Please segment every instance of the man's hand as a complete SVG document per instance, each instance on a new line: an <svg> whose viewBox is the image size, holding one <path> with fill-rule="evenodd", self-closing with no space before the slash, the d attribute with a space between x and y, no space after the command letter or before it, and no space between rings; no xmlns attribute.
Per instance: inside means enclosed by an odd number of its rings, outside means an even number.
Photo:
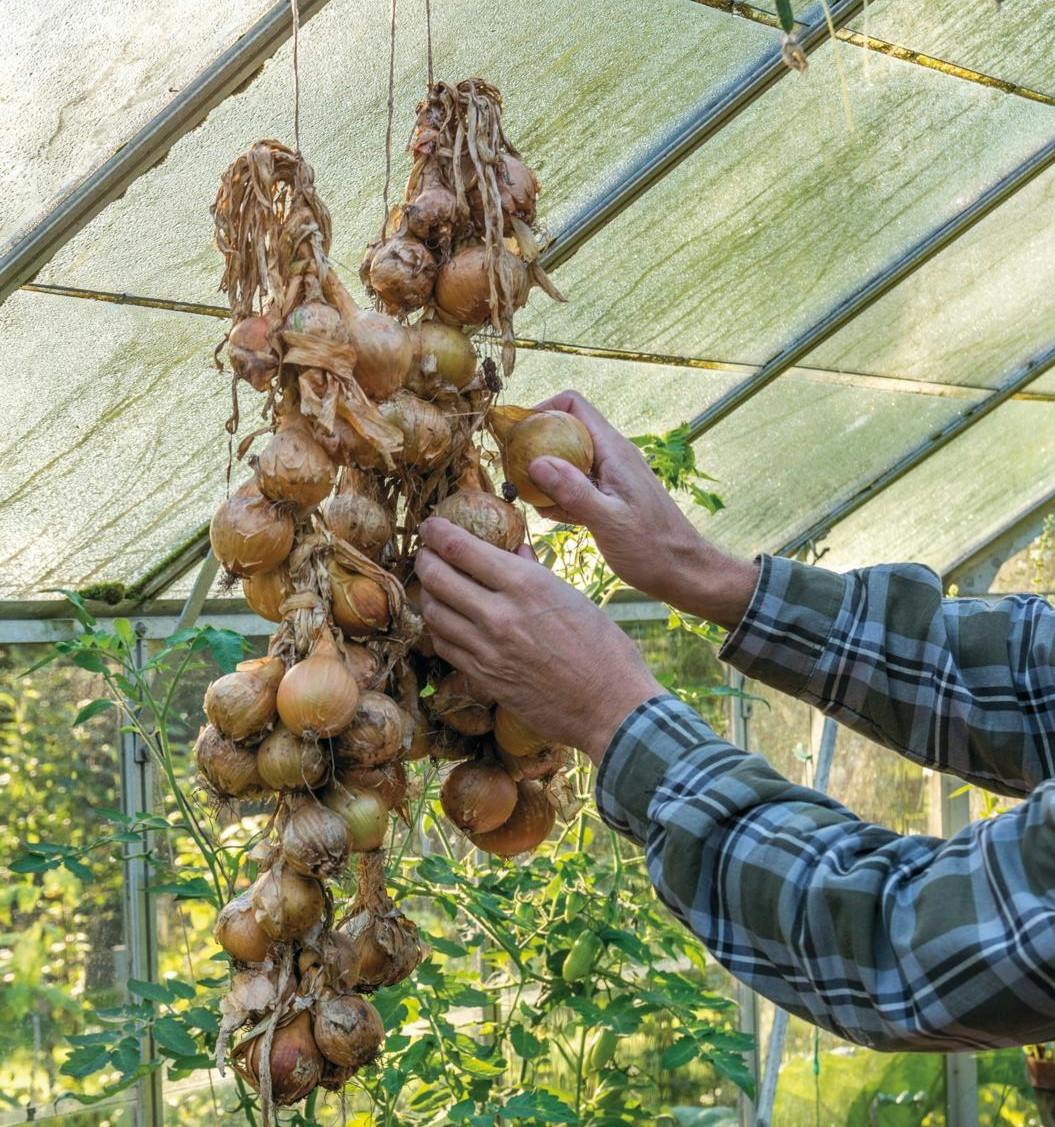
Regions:
<svg viewBox="0 0 1055 1127"><path fill-rule="evenodd" d="M530 464L529 473L540 488L558 503L553 507L539 510L541 515L553 520L587 525L607 563L624 582L653 597L688 612L732 628L740 621L753 593L757 577L757 565L723 554L703 539L654 474L638 449L618 432L590 404L575 392L567 391L539 405L538 409L558 409L572 414L588 428L596 451L593 471L596 484L569 463L554 457L539 457Z"/></svg>
<svg viewBox="0 0 1055 1127"><path fill-rule="evenodd" d="M663 691L646 667L633 642L590 601L532 559L526 545L516 555L497 549L444 519L431 518L421 525L422 547L415 568L422 585L422 612L438 654L468 676L475 685L529 723L541 736L578 748L598 764L620 723L639 704Z"/></svg>

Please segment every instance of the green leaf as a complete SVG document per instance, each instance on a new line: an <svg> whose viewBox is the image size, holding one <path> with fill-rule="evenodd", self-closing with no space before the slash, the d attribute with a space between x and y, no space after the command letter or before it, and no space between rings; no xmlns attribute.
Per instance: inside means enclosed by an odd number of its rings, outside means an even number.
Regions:
<svg viewBox="0 0 1055 1127"><path fill-rule="evenodd" d="M61 861L56 858L49 858L36 855L23 855L12 861L8 867L12 872L23 874L45 872L59 867Z"/></svg>
<svg viewBox="0 0 1055 1127"><path fill-rule="evenodd" d="M72 857L66 857L63 861L64 867L74 875L84 881L89 881L93 879L93 873L88 867L78 860Z"/></svg>
<svg viewBox="0 0 1055 1127"><path fill-rule="evenodd" d="M121 1039L111 1051L110 1056L111 1063L124 1075L134 1072L141 1065L141 1051L138 1041L132 1037L127 1037Z"/></svg>
<svg viewBox="0 0 1055 1127"><path fill-rule="evenodd" d="M509 1039L518 1056L524 1059L534 1059L542 1050L542 1044L527 1028L521 1025L516 1025L509 1028Z"/></svg>
<svg viewBox="0 0 1055 1127"><path fill-rule="evenodd" d="M443 937L430 934L426 934L425 939L431 949L445 955L456 958L463 958L467 956L468 952L467 948L462 945L449 940Z"/></svg>
<svg viewBox="0 0 1055 1127"><path fill-rule="evenodd" d="M92 701L81 709L73 721L71 726L74 727L78 726L90 719L116 706L112 700L104 698L100 698Z"/></svg>
<svg viewBox="0 0 1055 1127"><path fill-rule="evenodd" d="M452 872L450 863L446 858L436 854L430 854L418 861L417 870L417 876L424 883L451 886L458 884L457 876Z"/></svg>
<svg viewBox="0 0 1055 1127"><path fill-rule="evenodd" d="M198 1054L198 1046L194 1039L187 1031L185 1024L179 1019L173 1016L165 1016L158 1019L154 1024L154 1035L157 1042L160 1047L178 1056L193 1056Z"/></svg>
<svg viewBox="0 0 1055 1127"><path fill-rule="evenodd" d="M62 1074L77 1079L83 1078L108 1066L110 1062L110 1049L104 1045L95 1045L75 1049L59 1069Z"/></svg>
<svg viewBox="0 0 1055 1127"><path fill-rule="evenodd" d="M89 650L85 650L74 654L72 658L73 663L79 667L90 672L101 673L105 672L107 667L99 655Z"/></svg>
<svg viewBox="0 0 1055 1127"><path fill-rule="evenodd" d="M790 33L794 30L795 22L791 0L776 0L776 6L782 28L785 33Z"/></svg>
<svg viewBox="0 0 1055 1127"><path fill-rule="evenodd" d="M541 1123L556 1124L577 1124L579 1120L572 1108L557 1097L543 1090L532 1090L522 1093L507 1101L501 1108L503 1114L516 1121L520 1119L533 1119Z"/></svg>
<svg viewBox="0 0 1055 1127"><path fill-rule="evenodd" d="M133 628L129 620L125 618L118 618L113 621L112 625L113 633L123 642L128 646L133 646L136 640Z"/></svg>
<svg viewBox="0 0 1055 1127"><path fill-rule="evenodd" d="M720 1051L714 1051L704 1055L720 1074L730 1080L749 1096L753 1099L755 1094L754 1079L743 1058L739 1054Z"/></svg>
<svg viewBox="0 0 1055 1127"><path fill-rule="evenodd" d="M174 1000L174 996L167 987L159 983L152 983L132 978L126 983L129 992L159 1003L170 1003Z"/></svg>
<svg viewBox="0 0 1055 1127"><path fill-rule="evenodd" d="M164 984L175 998L179 998L189 1000L195 997L196 991L193 985L174 978L167 978Z"/></svg>
<svg viewBox="0 0 1055 1127"><path fill-rule="evenodd" d="M233 672L238 663L243 657L248 648L248 642L244 637L233 631L209 626L202 629L201 634L215 662L224 673Z"/></svg>
<svg viewBox="0 0 1055 1127"><path fill-rule="evenodd" d="M699 1049L696 1041L690 1037L681 1037L663 1052L660 1059L660 1067L665 1070L672 1070L682 1067L697 1057Z"/></svg>

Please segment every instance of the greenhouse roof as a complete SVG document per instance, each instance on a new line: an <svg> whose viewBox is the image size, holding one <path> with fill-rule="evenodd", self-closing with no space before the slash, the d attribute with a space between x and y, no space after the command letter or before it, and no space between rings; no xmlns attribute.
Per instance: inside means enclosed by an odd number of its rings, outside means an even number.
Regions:
<svg viewBox="0 0 1055 1127"><path fill-rule="evenodd" d="M536 295L517 320L523 347L507 398L530 403L565 386L579 388L629 434L692 422L700 466L716 477L727 509L698 519L711 535L741 552L808 550L822 540L827 560L844 567L887 558L917 558L945 572L1023 514L1051 501L1055 453L1055 29L1044 0L968 5L948 0L836 0L829 7L795 5L810 69L801 75L784 64L775 6L727 0L537 0L528 13L498 0L431 0L436 74L487 76L504 91L508 129L544 181L541 215L552 238L546 258L567 305ZM4 13L15 61L0 72L5 189L0 198L0 325L7 347L8 450L0 469L1 600L41 598L47 589L114 582L153 596L184 591L207 546L200 531L225 491L230 384L212 365L225 314L209 210L222 169L257 137L292 138L292 19L286 2L177 0L158 11L99 0L38 5L18 0ZM334 258L348 278L381 218L388 92L388 6L372 0L300 0L300 140L334 220ZM425 1L398 4L395 117L400 138L425 83Z"/></svg>

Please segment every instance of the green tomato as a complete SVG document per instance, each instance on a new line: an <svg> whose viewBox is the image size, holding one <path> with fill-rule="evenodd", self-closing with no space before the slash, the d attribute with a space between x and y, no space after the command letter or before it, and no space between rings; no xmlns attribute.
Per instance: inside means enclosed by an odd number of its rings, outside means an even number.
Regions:
<svg viewBox="0 0 1055 1127"><path fill-rule="evenodd" d="M570 984L581 981L587 977L602 946L601 940L594 932L586 930L577 937L564 961L562 968L562 977L566 983Z"/></svg>
<svg viewBox="0 0 1055 1127"><path fill-rule="evenodd" d="M617 1035L614 1030L606 1027L601 1029L592 1042L587 1058L588 1067L593 1071L600 1071L609 1063L614 1055L617 1044Z"/></svg>
<svg viewBox="0 0 1055 1127"><path fill-rule="evenodd" d="M576 890L568 891L565 902L564 913L564 918L565 922L570 923L574 922L578 917L585 906L586 901L584 895L580 892Z"/></svg>

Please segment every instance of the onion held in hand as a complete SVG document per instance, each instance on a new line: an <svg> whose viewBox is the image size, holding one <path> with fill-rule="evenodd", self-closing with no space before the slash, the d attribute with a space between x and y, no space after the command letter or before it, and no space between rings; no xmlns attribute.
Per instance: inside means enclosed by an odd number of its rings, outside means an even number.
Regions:
<svg viewBox="0 0 1055 1127"><path fill-rule="evenodd" d="M287 564L283 564L273 570L244 578L242 582L243 594L250 609L263 618L273 622L281 622L283 617L281 608L283 603L294 591Z"/></svg>
<svg viewBox="0 0 1055 1127"><path fill-rule="evenodd" d="M319 739L335 736L350 724L357 710L359 691L355 677L339 654L329 633L324 629L309 656L289 669L278 686L277 701L278 714L287 728L298 737Z"/></svg>
<svg viewBox="0 0 1055 1127"><path fill-rule="evenodd" d="M479 849L497 856L510 857L535 849L548 835L555 821L555 812L540 784L533 781L523 781L518 784L518 797L516 806L510 818L498 828L489 832L470 835L470 839Z"/></svg>
<svg viewBox="0 0 1055 1127"><path fill-rule="evenodd" d="M333 619L345 635L351 637L362 637L385 630L390 622L390 610L387 593L380 583L366 575L347 570L332 559L328 566L331 590Z"/></svg>
<svg viewBox="0 0 1055 1127"><path fill-rule="evenodd" d="M523 518L515 507L497 496L480 490L463 488L447 496L433 509L433 514L461 527L477 537L498 548L512 552L524 541L526 526Z"/></svg>
<svg viewBox="0 0 1055 1127"><path fill-rule="evenodd" d="M269 440L259 457L256 468L258 485L262 493L271 500L288 502L303 510L310 510L328 496L332 487L336 470L331 458L313 436L309 426L302 416L287 413L283 417L278 429Z"/></svg>
<svg viewBox="0 0 1055 1127"><path fill-rule="evenodd" d="M518 797L517 786L506 770L497 763L479 760L459 763L445 779L440 792L441 803L448 818L462 831L468 833L481 833L495 830L508 821L517 805Z"/></svg>
<svg viewBox="0 0 1055 1127"><path fill-rule="evenodd" d="M258 737L273 723L276 709L277 689L284 670L282 662L276 657L239 663L235 671L212 682L206 691L204 705L207 718L228 739L239 742Z"/></svg>
<svg viewBox="0 0 1055 1127"><path fill-rule="evenodd" d="M503 465L507 479L517 488L520 499L538 507L551 507L555 502L536 486L528 471L531 462L542 456L552 456L568 462L585 474L591 472L594 456L593 442L586 427L571 414L556 410L536 411L514 423L503 435L499 426L494 427L501 443Z"/></svg>
<svg viewBox="0 0 1055 1127"><path fill-rule="evenodd" d="M470 339L460 328L435 320L417 322L411 330L414 339L416 363L407 380L408 389L423 398L430 399L445 389L463 390L476 375L477 357Z"/></svg>
<svg viewBox="0 0 1055 1127"><path fill-rule="evenodd" d="M243 578L274 570L287 558L293 545L294 521L292 516L278 508L263 494L253 481L245 484L217 508L210 524L210 542L215 555L229 573Z"/></svg>
<svg viewBox="0 0 1055 1127"><path fill-rule="evenodd" d="M434 300L439 311L450 324L480 326L492 320L490 285L483 245L472 245L460 250L440 268L436 281ZM509 293L513 309L519 309L526 303L529 291L529 277L525 263L502 246L496 251L503 256L502 265L509 272Z"/></svg>
<svg viewBox="0 0 1055 1127"><path fill-rule="evenodd" d="M223 736L215 726L211 724L201 730L195 746L195 753L198 770L218 797L225 799L246 797L263 792L266 786L258 770L257 757L252 751L240 746Z"/></svg>
<svg viewBox="0 0 1055 1127"><path fill-rule="evenodd" d="M269 1056L272 1098L279 1107L292 1105L307 1096L319 1084L325 1062L312 1033L309 1011L301 1011L287 1024L279 1026L275 1031ZM239 1070L254 1089L260 1091L261 1055L265 1034L261 1033L253 1038L241 1059L235 1062Z"/></svg>

